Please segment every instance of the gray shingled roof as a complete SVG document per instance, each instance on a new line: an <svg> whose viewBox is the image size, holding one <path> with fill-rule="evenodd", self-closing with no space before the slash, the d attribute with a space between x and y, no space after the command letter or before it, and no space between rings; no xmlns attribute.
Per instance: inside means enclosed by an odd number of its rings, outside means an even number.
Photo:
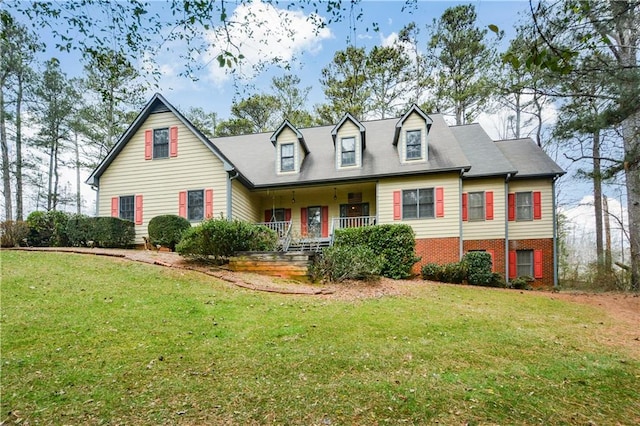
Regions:
<svg viewBox="0 0 640 426"><path fill-rule="evenodd" d="M478 123L450 127L459 142L466 156L471 163L471 169L463 175L468 178L514 174L517 172L517 168L507 160L501 151L479 124Z"/></svg>
<svg viewBox="0 0 640 426"><path fill-rule="evenodd" d="M218 138L211 140L237 168L239 172L257 188L297 185L354 180L363 180L381 177L431 173L455 170L468 169L470 165L456 138L440 114L429 115L434 119L428 137L428 161L401 165L397 149L393 144L395 128L398 118L363 122L366 132L367 144L363 154L361 169L337 170L335 166L335 149L331 134L332 126L327 126L299 129L303 135L310 152L303 162L300 173L292 175L276 175L276 153L267 133Z"/></svg>
<svg viewBox="0 0 640 426"><path fill-rule="evenodd" d="M561 168L530 138L519 139L496 141L495 144L509 161L518 171L516 178L530 177L563 175L566 172Z"/></svg>

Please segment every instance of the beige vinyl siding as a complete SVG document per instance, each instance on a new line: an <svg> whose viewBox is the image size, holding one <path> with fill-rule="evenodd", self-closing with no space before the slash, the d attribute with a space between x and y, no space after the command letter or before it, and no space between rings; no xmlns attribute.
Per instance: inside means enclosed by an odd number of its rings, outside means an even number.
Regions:
<svg viewBox="0 0 640 426"><path fill-rule="evenodd" d="M232 218L241 220L253 223L262 221L262 217L260 211L258 202L254 200L255 196L241 183L236 180L232 180L232 195L233 199L232 204Z"/></svg>
<svg viewBox="0 0 640 426"><path fill-rule="evenodd" d="M399 139L398 148L401 163L410 163L423 162L427 161L427 145L426 122L417 112L413 112L403 123ZM421 130L421 159L415 159L407 160L405 152L406 150L406 132L413 130Z"/></svg>
<svg viewBox="0 0 640 426"><path fill-rule="evenodd" d="M509 193L523 192L528 191L541 191L541 206L542 218L538 220L524 221L509 221L509 240L525 239L553 238L553 224L552 181L549 179L533 179L531 180L514 180L509 183Z"/></svg>
<svg viewBox="0 0 640 426"><path fill-rule="evenodd" d="M403 223L412 226L417 238L459 237L460 204L459 179L459 173L447 173L443 174L414 177L387 179L381 180L378 184L378 216L380 224L394 224ZM435 188L444 187L444 217L438 218L402 220L394 220L393 211L393 192L397 191L426 188Z"/></svg>
<svg viewBox="0 0 640 426"><path fill-rule="evenodd" d="M147 225L152 218L159 215L179 213L179 191L213 189L213 217L219 217L221 213L226 216L226 184L227 174L224 170L222 163L201 140L192 133L170 112L151 114L99 179L99 216L110 216L111 197L130 195L143 195L143 224L136 226L136 243L142 243L142 237L147 235ZM178 157L145 160L144 144L144 134L146 129L164 128L178 125Z"/></svg>
<svg viewBox="0 0 640 426"><path fill-rule="evenodd" d="M346 120L337 132L335 144L335 161L336 169L340 170L341 169L348 170L362 166L362 144L360 130L351 120ZM355 137L355 165L345 166L341 166L341 157L342 147L341 143L343 138L347 138L350 137Z"/></svg>
<svg viewBox="0 0 640 426"><path fill-rule="evenodd" d="M495 239L504 238L505 230L505 215L506 207L504 179L496 178L491 179L471 180L463 180L463 192L469 193L472 192L493 191L494 203L494 216L493 220L472 221L463 221L463 238L466 240L474 240Z"/></svg>
<svg viewBox="0 0 640 426"><path fill-rule="evenodd" d="M299 173L301 164L305 157L304 151L295 133L290 128L286 127L277 135L276 148L276 173L285 175ZM293 171L282 172L280 169L281 165L281 144L293 143L294 151L294 160L295 170Z"/></svg>

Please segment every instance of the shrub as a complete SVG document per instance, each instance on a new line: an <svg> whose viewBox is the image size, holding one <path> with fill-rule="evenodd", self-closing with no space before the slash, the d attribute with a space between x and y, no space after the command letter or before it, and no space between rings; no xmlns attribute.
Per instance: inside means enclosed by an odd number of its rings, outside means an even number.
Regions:
<svg viewBox="0 0 640 426"><path fill-rule="evenodd" d="M58 211L50 211L46 212L36 211L30 214L27 218L27 222L30 231L27 238L29 246L46 247L61 247L68 246L69 242L66 233L66 227L69 216L66 213Z"/></svg>
<svg viewBox="0 0 640 426"><path fill-rule="evenodd" d="M493 277L491 256L488 252L474 251L475 252L470 252L464 255L462 262L464 263L466 271L466 279L469 284L474 285L487 286L491 284Z"/></svg>
<svg viewBox="0 0 640 426"><path fill-rule="evenodd" d="M511 280L509 284L509 287L515 289L527 290L531 290L532 289L532 285L531 284L534 280L534 278L529 276L520 276L516 278Z"/></svg>
<svg viewBox="0 0 640 426"><path fill-rule="evenodd" d="M27 223L23 221L5 221L0 224L0 247L14 247L26 244L27 237L29 233L29 227Z"/></svg>
<svg viewBox="0 0 640 426"><path fill-rule="evenodd" d="M428 263L423 265L421 269L421 277L425 280L439 281L442 273L442 268L439 264L433 263Z"/></svg>
<svg viewBox="0 0 640 426"><path fill-rule="evenodd" d="M90 235L95 246L107 248L125 248L130 247L134 244L135 238L135 225L133 222L113 217L97 217L89 219L93 224Z"/></svg>
<svg viewBox="0 0 640 426"><path fill-rule="evenodd" d="M465 278L466 274L465 267L463 262L452 262L452 263L443 264L441 274L440 281L448 283L452 283L459 284L463 282Z"/></svg>
<svg viewBox="0 0 640 426"><path fill-rule="evenodd" d="M211 257L218 261L231 256L237 251L266 251L275 250L277 242L277 235L274 231L263 225L256 225L246 222L237 220L229 221L222 218L208 220L195 227L190 228L185 231L182 239L176 247L176 251L182 256L205 260Z"/></svg>
<svg viewBox="0 0 640 426"><path fill-rule="evenodd" d="M70 216L67 222L66 228L66 232L69 243L70 246L77 247L84 247L88 245L88 242L94 240L92 235L93 233L95 218L89 217L88 216L75 214Z"/></svg>
<svg viewBox="0 0 640 426"><path fill-rule="evenodd" d="M415 255L415 234L410 226L402 224L396 225L380 225L357 228L348 228L337 230L335 236L334 245L348 247L363 245L367 247L374 253L383 255L384 263L380 275L395 279L402 279L410 277L413 265L421 259Z"/></svg>
<svg viewBox="0 0 640 426"><path fill-rule="evenodd" d="M375 254L371 249L363 245L358 245L351 247L334 245L323 251L322 255L317 256L311 268L310 273L313 280L326 280L336 282L341 282L348 279L356 279L369 280L378 276L384 264L384 256Z"/></svg>
<svg viewBox="0 0 640 426"><path fill-rule="evenodd" d="M150 242L155 245L160 245L175 250L175 246L179 243L185 230L191 227L190 221L180 216L174 215L162 215L152 218L148 225L148 230Z"/></svg>

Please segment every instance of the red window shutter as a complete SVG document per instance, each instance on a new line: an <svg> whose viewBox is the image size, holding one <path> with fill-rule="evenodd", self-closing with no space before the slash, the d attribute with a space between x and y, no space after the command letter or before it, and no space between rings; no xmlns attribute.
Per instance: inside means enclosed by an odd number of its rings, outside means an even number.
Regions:
<svg viewBox="0 0 640 426"><path fill-rule="evenodd" d="M494 202L493 191L489 191L485 192L485 204L486 204L485 208L486 220L493 220L494 218Z"/></svg>
<svg viewBox="0 0 640 426"><path fill-rule="evenodd" d="M119 217L119 197L112 197L111 202L111 217Z"/></svg>
<svg viewBox="0 0 640 426"><path fill-rule="evenodd" d="M265 210L264 215L264 222L270 222L271 220L272 214L272 210L268 209L269 210Z"/></svg>
<svg viewBox="0 0 640 426"><path fill-rule="evenodd" d="M516 254L516 251L509 251L509 278L516 278L517 276Z"/></svg>
<svg viewBox="0 0 640 426"><path fill-rule="evenodd" d="M543 255L542 250L534 250L534 278L543 278L543 266L542 259Z"/></svg>
<svg viewBox="0 0 640 426"><path fill-rule="evenodd" d="M462 197L462 218L463 222L468 220L468 194L463 192Z"/></svg>
<svg viewBox="0 0 640 426"><path fill-rule="evenodd" d="M537 191L533 193L533 218L536 219L540 219L542 218L541 205L541 192Z"/></svg>
<svg viewBox="0 0 640 426"><path fill-rule="evenodd" d="M285 221L287 221L287 222L291 220L291 209L285 209Z"/></svg>
<svg viewBox="0 0 640 426"><path fill-rule="evenodd" d="M205 219L209 219L213 217L213 189L206 189L205 192Z"/></svg>
<svg viewBox="0 0 640 426"><path fill-rule="evenodd" d="M135 224L138 225L142 225L143 221L143 196L141 195L136 195L135 198Z"/></svg>
<svg viewBox="0 0 640 426"><path fill-rule="evenodd" d="M322 237L325 238L329 236L329 231L328 233L329 225L329 216L328 212L329 210L328 206L322 206L321 211L321 223Z"/></svg>
<svg viewBox="0 0 640 426"><path fill-rule="evenodd" d="M443 187L437 187L436 189L435 187L436 209L436 217L444 217L444 191Z"/></svg>
<svg viewBox="0 0 640 426"><path fill-rule="evenodd" d="M508 196L508 220L510 221L514 221L515 219L515 193L509 193Z"/></svg>
<svg viewBox="0 0 640 426"><path fill-rule="evenodd" d="M486 252L490 255L492 264L491 271L494 272L495 272L495 257L494 253L495 253L493 249L487 249Z"/></svg>
<svg viewBox="0 0 640 426"><path fill-rule="evenodd" d="M177 157L178 153L178 126L174 126L170 128L170 156L173 157Z"/></svg>
<svg viewBox="0 0 640 426"><path fill-rule="evenodd" d="M149 160L152 159L153 153L153 131L151 130L145 130L145 160Z"/></svg>
<svg viewBox="0 0 640 426"><path fill-rule="evenodd" d="M400 220L401 218L401 191L394 191L393 194L393 219L396 220Z"/></svg>
<svg viewBox="0 0 640 426"><path fill-rule="evenodd" d="M307 208L301 208L301 215L300 213L301 219L301 235L306 238L308 231L308 213Z"/></svg>
<svg viewBox="0 0 640 426"><path fill-rule="evenodd" d="M187 216L187 193L186 191L182 191L180 192L179 193L179 216L186 218Z"/></svg>

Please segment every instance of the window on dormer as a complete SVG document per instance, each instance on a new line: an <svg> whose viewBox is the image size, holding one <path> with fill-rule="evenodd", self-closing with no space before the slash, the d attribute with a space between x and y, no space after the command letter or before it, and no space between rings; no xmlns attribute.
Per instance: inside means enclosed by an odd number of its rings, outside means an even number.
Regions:
<svg viewBox="0 0 640 426"><path fill-rule="evenodd" d="M422 145L421 130L407 130L406 133L406 160L418 159L422 159Z"/></svg>
<svg viewBox="0 0 640 426"><path fill-rule="evenodd" d="M285 172L286 171L295 171L294 153L294 144L281 144L281 171Z"/></svg>
<svg viewBox="0 0 640 426"><path fill-rule="evenodd" d="M355 143L355 137L349 137L341 139L341 166L351 166L356 164Z"/></svg>

